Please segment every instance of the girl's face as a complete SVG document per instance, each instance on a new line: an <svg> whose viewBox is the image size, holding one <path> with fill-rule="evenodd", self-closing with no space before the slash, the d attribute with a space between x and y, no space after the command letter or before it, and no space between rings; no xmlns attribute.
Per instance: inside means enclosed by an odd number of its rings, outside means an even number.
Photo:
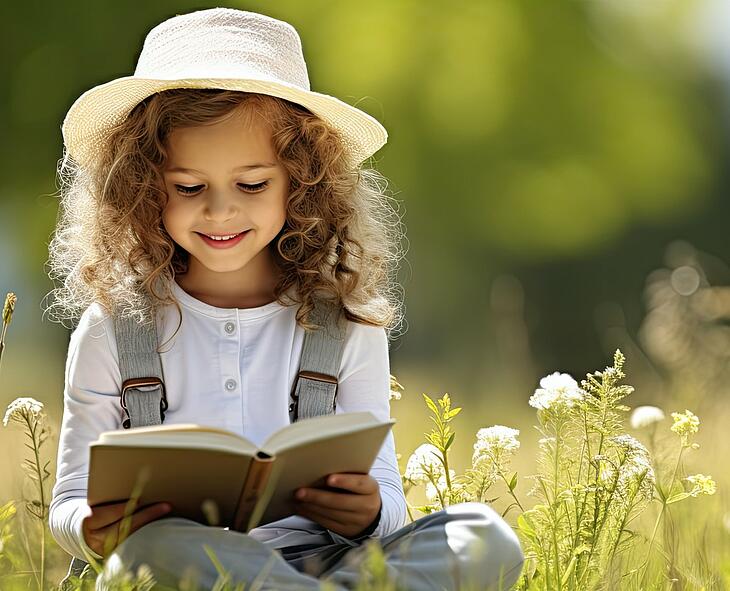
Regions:
<svg viewBox="0 0 730 591"><path fill-rule="evenodd" d="M285 169L277 160L272 146L270 126L259 117L246 117L239 109L231 116L214 124L173 130L167 141L168 161L163 173L169 201L163 211L163 224L173 240L190 254L189 268L184 277L187 291L207 295L221 305L220 298L242 301L250 297L251 301L264 297L275 283L275 266L267 245L275 238L282 228L286 218L285 207L289 189L289 177ZM227 241L214 241L205 236L228 236L243 232L243 236Z"/></svg>

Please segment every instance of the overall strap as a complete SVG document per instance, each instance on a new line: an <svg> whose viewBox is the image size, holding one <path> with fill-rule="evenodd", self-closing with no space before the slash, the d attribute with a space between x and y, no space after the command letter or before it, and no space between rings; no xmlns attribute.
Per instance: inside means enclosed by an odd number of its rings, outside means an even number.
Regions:
<svg viewBox="0 0 730 591"><path fill-rule="evenodd" d="M336 395L339 372L343 351L346 328L346 321L343 308L333 302L317 299L310 319L320 327L313 331L305 331L303 346L299 370L291 397L292 401L289 408L291 423L300 419L335 413Z"/></svg>
<svg viewBox="0 0 730 591"><path fill-rule="evenodd" d="M164 420L164 412L168 406L163 380L161 360L157 348L158 342L155 322L140 324L134 318L114 316L114 321L116 338L119 355L119 366L122 379L121 404L126 416L122 424L125 429L144 426L161 424Z"/></svg>

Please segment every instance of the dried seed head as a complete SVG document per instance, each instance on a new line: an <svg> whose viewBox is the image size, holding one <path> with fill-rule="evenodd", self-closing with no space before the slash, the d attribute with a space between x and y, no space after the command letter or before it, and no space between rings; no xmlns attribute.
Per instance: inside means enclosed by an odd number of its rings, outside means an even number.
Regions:
<svg viewBox="0 0 730 591"><path fill-rule="evenodd" d="M4 304L2 317L4 325L9 325L11 321L14 310L15 304L17 300L16 296L12 291L6 295L5 303Z"/></svg>

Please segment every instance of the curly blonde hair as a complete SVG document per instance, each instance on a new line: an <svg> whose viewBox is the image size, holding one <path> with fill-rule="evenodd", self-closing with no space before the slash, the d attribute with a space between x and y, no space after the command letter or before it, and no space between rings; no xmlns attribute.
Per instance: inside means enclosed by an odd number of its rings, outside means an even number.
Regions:
<svg viewBox="0 0 730 591"><path fill-rule="evenodd" d="M53 302L46 308L53 320L77 322L84 310L96 301L112 314L135 316L139 322L151 322L158 307L173 304L181 311L168 283L188 269L189 254L175 243L162 224L162 213L168 198L161 175L168 156L166 141L173 129L215 123L241 107L248 114L264 115L272 127L272 142L276 155L289 174L290 186L286 204L286 221L280 233L268 246L281 273L273 294L280 304L299 303L296 321L305 328L314 328L310 318L317 297L334 301L343 306L348 320L387 328L390 337L403 320L401 291L394 276L404 252L400 214L387 193L387 181L377 170L350 165L340 134L303 106L269 95L217 89L171 89L152 95L135 106L127 118L113 129L108 142L92 166L81 167L66 152L58 165L61 201L56 229L49 245L49 277L61 284L50 292Z"/></svg>

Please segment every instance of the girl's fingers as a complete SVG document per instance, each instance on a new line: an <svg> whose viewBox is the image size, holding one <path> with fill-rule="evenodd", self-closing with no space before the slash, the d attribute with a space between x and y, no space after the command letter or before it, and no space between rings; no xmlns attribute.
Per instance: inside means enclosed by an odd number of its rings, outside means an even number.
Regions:
<svg viewBox="0 0 730 591"><path fill-rule="evenodd" d="M85 518L85 522L90 529L98 529L106 526L118 521L124 517L125 511L128 501L103 505L97 505L91 508L91 513ZM134 512L143 511L156 506L159 508L165 503L157 503L141 509L138 507L134 507Z"/></svg>
<svg viewBox="0 0 730 591"><path fill-rule="evenodd" d="M99 554L104 556L105 546L109 539L110 549L114 548L133 532L150 522L165 516L171 510L164 508L165 503L159 503L139 510L125 519L122 515L117 521L105 526L97 528L88 527L88 522L83 523L83 533L88 545Z"/></svg>
<svg viewBox="0 0 730 591"><path fill-rule="evenodd" d="M361 514L353 511L347 511L339 509L329 508L326 509L315 505L304 503L296 503L297 513L300 509L312 515L333 520L343 525L351 525L360 521L362 521ZM361 526L365 527L366 523Z"/></svg>
<svg viewBox="0 0 730 591"><path fill-rule="evenodd" d="M313 507L304 505L299 505L297 509L298 514L312 520L326 528L339 533L352 529L352 524L344 523L332 518L331 517L320 512L315 511Z"/></svg>
<svg viewBox="0 0 730 591"><path fill-rule="evenodd" d="M379 489L377 481L373 477L368 474L340 473L330 474L327 479L327 485L341 488L359 494L371 494Z"/></svg>
<svg viewBox="0 0 730 591"><path fill-rule="evenodd" d="M359 511L373 509L380 501L379 486L376 480L367 474L356 474L341 473L329 475L326 481L327 485L339 487L345 492L337 492L314 488L302 488L296 491L295 498L299 501L313 504L324 507L329 507L349 511Z"/></svg>
<svg viewBox="0 0 730 591"><path fill-rule="evenodd" d="M295 496L295 500L304 503L318 506L324 508L329 508L336 509L348 512L355 512L362 511L363 505L363 496L349 493L342 493L332 492L314 488L305 488L299 490Z"/></svg>
<svg viewBox="0 0 730 591"><path fill-rule="evenodd" d="M119 520L124 512L125 502L114 503L105 505L97 505L90 508L90 514L84 518L84 525L91 529L97 529L106 526Z"/></svg>

